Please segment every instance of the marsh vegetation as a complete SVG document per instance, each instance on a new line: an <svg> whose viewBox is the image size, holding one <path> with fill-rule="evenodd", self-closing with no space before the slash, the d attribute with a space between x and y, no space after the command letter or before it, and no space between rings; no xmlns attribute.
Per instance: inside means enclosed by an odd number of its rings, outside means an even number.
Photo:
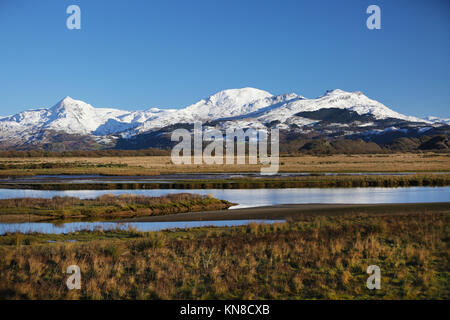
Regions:
<svg viewBox="0 0 450 320"><path fill-rule="evenodd" d="M217 199L211 196L204 196L187 193L171 194L159 197L152 197L136 195L120 195L118 196L107 194L91 199L81 199L74 197L62 197L56 196L50 199L36 198L24 198L4 199L0 200L0 222L12 222L54 220L81 220L126 218L144 216L154 216L171 214L185 212L190 212L210 210L220 210L228 208L234 204L227 201Z"/></svg>
<svg viewBox="0 0 450 320"><path fill-rule="evenodd" d="M0 176L60 174L90 174L113 175L146 175L180 173L233 172L260 172L261 165L204 165L173 165L170 156L100 156L96 157L86 156L73 156L69 155L64 157L28 157L24 155L15 157L0 157ZM450 172L450 154L428 153L405 153L401 154L344 155L328 155L280 156L280 172L314 172L318 173L331 172Z"/></svg>
<svg viewBox="0 0 450 320"><path fill-rule="evenodd" d="M25 181L17 182L8 180L0 182L0 189L21 189L44 190L120 190L151 189L252 189L271 188L275 189L284 188L341 188L364 187L395 187L446 186L450 185L450 174L422 174L400 175L352 175L332 176L320 174L313 174L308 176L264 178L258 177L253 177L222 179L197 179L166 181L160 181L156 180L152 181L142 182L138 180L130 182L102 182L99 179L96 183L86 182L69 183L56 181L42 182Z"/></svg>
<svg viewBox="0 0 450 320"><path fill-rule="evenodd" d="M356 214L341 216L309 216L296 221L270 225L253 224L248 226L228 228L205 228L144 233L133 230L126 231L86 232L62 235L22 234L8 234L0 237L0 298L5 299L450 299L449 248L450 214L424 212L419 214L388 214L384 215ZM71 264L79 264L82 274L81 290L68 290L65 283L68 276L64 271ZM366 288L367 268L370 264L381 267L381 290L370 290ZM50 239L57 243L47 243ZM75 239L79 242L66 242Z"/></svg>

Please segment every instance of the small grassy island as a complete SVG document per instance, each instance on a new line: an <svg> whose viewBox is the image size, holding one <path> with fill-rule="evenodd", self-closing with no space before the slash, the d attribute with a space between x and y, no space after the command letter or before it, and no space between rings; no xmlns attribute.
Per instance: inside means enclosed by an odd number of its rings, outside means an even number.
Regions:
<svg viewBox="0 0 450 320"><path fill-rule="evenodd" d="M99 220L119 218L125 218L162 215L187 212L227 209L234 204L227 201L217 199L211 196L204 196L187 193L182 193L178 194L171 194L159 197L152 197L136 195L121 195L117 196L109 194L103 195L93 199L81 199L73 197L54 197L50 199L34 198L27 198L5 199L0 200L0 222L22 222L35 221L66 220Z"/></svg>

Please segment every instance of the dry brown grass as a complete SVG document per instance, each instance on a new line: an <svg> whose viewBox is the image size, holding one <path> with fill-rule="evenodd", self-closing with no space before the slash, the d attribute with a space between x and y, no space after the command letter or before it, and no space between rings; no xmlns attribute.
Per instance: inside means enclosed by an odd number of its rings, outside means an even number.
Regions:
<svg viewBox="0 0 450 320"><path fill-rule="evenodd" d="M311 156L280 157L280 172L427 172L450 171L450 154L403 154L355 155ZM101 164L118 164L127 165L127 167L119 168L111 167L100 168L94 167L90 168L82 167L78 168L9 170L1 170L0 175L15 174L43 174L52 173L91 174L128 175L144 175L174 173L226 172L260 172L260 165L174 165L169 156L156 156L154 157L112 157L90 158L74 157L68 158L0 158L0 163L26 163L83 162L94 165Z"/></svg>
<svg viewBox="0 0 450 320"><path fill-rule="evenodd" d="M354 215L350 217L313 217L302 221L271 225L254 225L225 229L196 229L187 231L144 233L131 233L132 239L92 241L85 243L30 244L26 246L18 235L9 235L12 244L0 246L0 297L4 299L241 299L450 299L449 250L448 246L450 214L425 214L380 216ZM79 265L82 272L82 289L69 291L65 284L67 277L64 270L71 264ZM366 289L367 267L374 264L381 268L381 290Z"/></svg>

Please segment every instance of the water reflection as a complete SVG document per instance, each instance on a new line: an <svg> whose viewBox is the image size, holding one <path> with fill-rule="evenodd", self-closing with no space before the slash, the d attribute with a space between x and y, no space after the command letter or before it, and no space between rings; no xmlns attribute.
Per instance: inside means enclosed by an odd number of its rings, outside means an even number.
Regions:
<svg viewBox="0 0 450 320"><path fill-rule="evenodd" d="M230 209L282 204L323 203L345 203L349 204L368 203L408 203L431 202L445 202L450 200L450 187L418 187L396 188L299 188L277 189L166 189L140 190L85 190L63 191L20 190L8 189L0 189L0 199L25 197L46 198L50 198L54 196L69 196L83 198L94 198L100 195L107 194L112 194L116 195L125 194L134 194L150 196L159 196L176 193L195 193L203 195L212 194L217 198L230 201L239 204Z"/></svg>
<svg viewBox="0 0 450 320"><path fill-rule="evenodd" d="M27 233L34 232L50 234L54 234L71 233L85 230L90 231L101 230L105 231L110 230L126 230L135 229L139 231L155 231L179 228L189 228L211 226L221 227L226 226L235 226L246 225L252 223L269 223L284 222L284 220L224 220L220 221L194 221L162 222L138 222L128 223L106 222L76 222L59 224L45 223L4 223L0 224L0 236L10 231L10 233L14 232Z"/></svg>

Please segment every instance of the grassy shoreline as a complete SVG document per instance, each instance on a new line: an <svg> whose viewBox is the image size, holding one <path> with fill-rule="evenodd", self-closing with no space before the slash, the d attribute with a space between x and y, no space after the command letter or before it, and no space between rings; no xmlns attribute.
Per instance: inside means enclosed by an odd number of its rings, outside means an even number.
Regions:
<svg viewBox="0 0 450 320"><path fill-rule="evenodd" d="M71 197L53 197L52 199L30 198L0 199L0 223L11 222L35 222L44 221L48 222L55 221L65 222L70 221L96 221L147 216L145 217L154 216L167 215L186 212L193 212L211 210L223 210L228 208L234 204L227 201L208 196L202 196L194 194L185 193L181 194L174 194L158 197L153 197L130 195L121 195L117 196L105 194L94 199L82 199Z"/></svg>
<svg viewBox="0 0 450 320"><path fill-rule="evenodd" d="M322 175L301 177L281 178L237 178L225 180L217 179L181 180L174 182L155 182L147 183L143 182L129 183L124 182L106 183L8 183L0 182L0 188L9 189L52 190L116 190L151 189L243 189L266 188L338 188L361 187L399 187L422 186L446 186L450 185L450 174L417 174L415 175L393 176L386 176L382 175L378 176L369 175L351 176L326 176Z"/></svg>
<svg viewBox="0 0 450 320"><path fill-rule="evenodd" d="M300 220L309 217L327 216L328 217L334 216L369 215L392 215L430 213L428 212L450 214L450 202L435 202L433 203L406 203L384 204L288 204L227 210L217 210L201 212L183 213L162 216L142 217L120 219L119 222L164 222L187 221L203 221L207 220L211 221L224 220Z"/></svg>
<svg viewBox="0 0 450 320"><path fill-rule="evenodd" d="M450 299L450 265L449 261L450 213L406 213L378 215L356 213L346 216L310 216L280 224L268 225L253 225L228 228L204 228L155 232L116 231L53 235L58 243L47 243L51 235L28 235L12 234L0 237L0 299ZM68 291L64 283L68 276L64 271L71 264L79 264L82 274L81 290ZM366 289L367 268L370 264L381 267L381 290ZM82 240L74 243L64 242L75 237Z"/></svg>

